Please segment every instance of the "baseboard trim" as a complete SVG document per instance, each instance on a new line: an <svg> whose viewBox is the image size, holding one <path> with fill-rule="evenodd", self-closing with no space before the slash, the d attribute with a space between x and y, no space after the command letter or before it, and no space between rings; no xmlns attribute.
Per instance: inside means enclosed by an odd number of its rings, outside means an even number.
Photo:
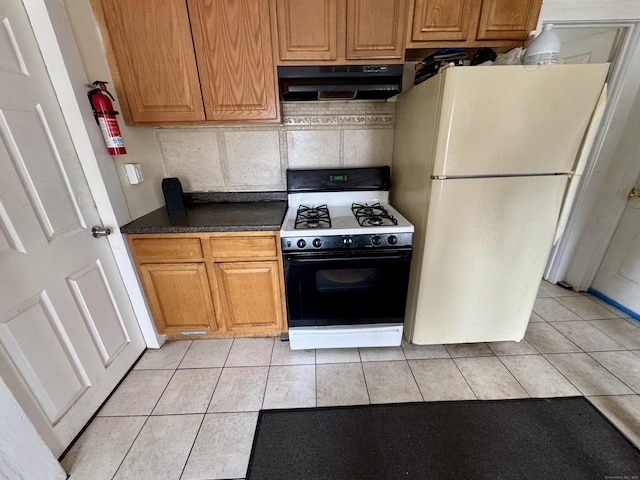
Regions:
<svg viewBox="0 0 640 480"><path fill-rule="evenodd" d="M635 319L640 321L640 314L628 308L604 294L590 287L587 292L599 298L618 309L627 314L631 317Z"/></svg>

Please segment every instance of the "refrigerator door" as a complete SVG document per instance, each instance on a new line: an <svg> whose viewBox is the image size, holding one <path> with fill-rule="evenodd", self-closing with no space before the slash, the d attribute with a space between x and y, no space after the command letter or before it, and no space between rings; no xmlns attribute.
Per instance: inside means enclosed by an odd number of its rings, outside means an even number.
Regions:
<svg viewBox="0 0 640 480"><path fill-rule="evenodd" d="M406 330L412 342L418 344L442 344L495 341L520 341L524 336L552 243L567 181L567 175L550 176L434 180L429 206L428 225L423 226L419 242L423 247L421 254L422 267L419 273L419 291L410 291L409 302L414 302L414 316L408 319Z"/></svg>
<svg viewBox="0 0 640 480"><path fill-rule="evenodd" d="M593 145L598 130L605 111L607 95L607 85L605 84L595 108L592 118L584 137L582 145L578 154L575 169L575 174L570 179L555 235L553 244L556 244L564 232L578 191L578 187Z"/></svg>
<svg viewBox="0 0 640 480"><path fill-rule="evenodd" d="M568 172L573 171L577 153L590 120L607 75L608 64L568 65L457 67L443 70L442 101L433 175L441 176L511 175Z"/></svg>

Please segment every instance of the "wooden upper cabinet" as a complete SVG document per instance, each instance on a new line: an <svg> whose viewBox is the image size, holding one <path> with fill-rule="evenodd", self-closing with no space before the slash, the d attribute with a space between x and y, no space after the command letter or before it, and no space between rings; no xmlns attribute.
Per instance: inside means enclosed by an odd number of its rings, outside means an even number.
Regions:
<svg viewBox="0 0 640 480"><path fill-rule="evenodd" d="M472 28L476 25L480 0L415 0L412 27L411 41L466 41Z"/></svg>
<svg viewBox="0 0 640 480"><path fill-rule="evenodd" d="M535 29L543 0L411 0L411 10L406 48L421 48L499 46L509 47L522 45L530 30Z"/></svg>
<svg viewBox="0 0 640 480"><path fill-rule="evenodd" d="M275 0L276 21L278 34L277 42L280 60L337 60L337 28L338 24L337 11L337 0Z"/></svg>
<svg viewBox="0 0 640 480"><path fill-rule="evenodd" d="M126 123L140 124L279 121L279 103L272 44L269 6L267 0L91 0L107 41L107 54Z"/></svg>
<svg viewBox="0 0 640 480"><path fill-rule="evenodd" d="M118 99L123 108L123 113L127 122L162 122L168 119L175 121L201 121L205 118L190 30L189 19L183 0L98 0L96 14L101 15L107 30L111 49L108 54L118 66L113 78L118 82Z"/></svg>
<svg viewBox="0 0 640 480"><path fill-rule="evenodd" d="M271 0L271 7L278 54L280 64L365 62L378 61L403 61L406 23L409 0L328 0Z"/></svg>
<svg viewBox="0 0 640 480"><path fill-rule="evenodd" d="M198 61L200 79L207 120L228 121L276 120L279 116L279 105L271 40L268 2L252 0L188 0L189 13L193 37L193 43Z"/></svg>
<svg viewBox="0 0 640 480"><path fill-rule="evenodd" d="M477 40L494 39L511 39L515 38L526 39L530 31L536 28L541 5L541 0L484 0L479 22L477 36Z"/></svg>
<svg viewBox="0 0 640 480"><path fill-rule="evenodd" d="M404 41L407 12L407 0L348 0L347 5L346 44L346 59L389 59L402 60L404 56Z"/></svg>

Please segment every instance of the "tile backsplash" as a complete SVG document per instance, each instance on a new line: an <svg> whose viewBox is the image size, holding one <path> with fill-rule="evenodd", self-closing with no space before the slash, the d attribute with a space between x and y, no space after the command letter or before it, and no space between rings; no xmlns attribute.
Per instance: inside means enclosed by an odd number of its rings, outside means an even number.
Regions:
<svg viewBox="0 0 640 480"><path fill-rule="evenodd" d="M287 168L349 167L391 165L393 146L395 114L395 103L378 101L288 102L282 104L283 124L203 127L164 127L155 129L161 151L165 177L179 177L185 191L237 191L286 190L285 172Z"/></svg>

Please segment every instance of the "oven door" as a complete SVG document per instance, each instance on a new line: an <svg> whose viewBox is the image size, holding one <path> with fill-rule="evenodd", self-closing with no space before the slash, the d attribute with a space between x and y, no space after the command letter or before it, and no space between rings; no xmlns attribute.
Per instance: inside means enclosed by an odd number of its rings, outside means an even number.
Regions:
<svg viewBox="0 0 640 480"><path fill-rule="evenodd" d="M289 327L402 323L404 319L410 264L412 253L411 247L401 249L376 249L340 251L323 251L286 253L283 259Z"/></svg>

